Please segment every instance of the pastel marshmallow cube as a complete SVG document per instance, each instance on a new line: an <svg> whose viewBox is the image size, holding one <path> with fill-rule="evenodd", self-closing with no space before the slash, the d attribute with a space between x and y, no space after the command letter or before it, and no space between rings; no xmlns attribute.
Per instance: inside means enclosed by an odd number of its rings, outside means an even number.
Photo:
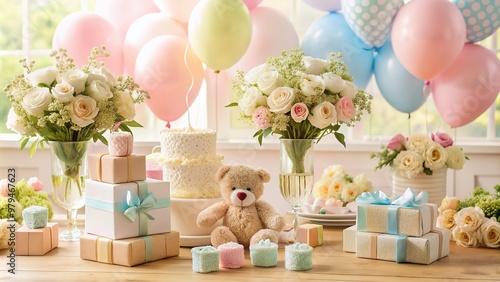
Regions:
<svg viewBox="0 0 500 282"><path fill-rule="evenodd" d="M234 269L243 267L245 263L244 253L244 249L243 245L233 242L228 242L230 243L223 244L217 247L220 253L220 266L224 268Z"/></svg>
<svg viewBox="0 0 500 282"><path fill-rule="evenodd" d="M108 151L111 156L122 157L128 156L132 154L133 150L133 137L131 133L127 132L114 132L110 134L108 142Z"/></svg>
<svg viewBox="0 0 500 282"><path fill-rule="evenodd" d="M269 241L267 238L266 240L262 240L255 244L249 246L251 261L252 265L260 267L272 267L277 265L278 257L278 245Z"/></svg>
<svg viewBox="0 0 500 282"><path fill-rule="evenodd" d="M40 228L47 226L48 218L48 210L46 207L38 206L31 206L26 208L22 211L22 215L25 223L28 227L33 229Z"/></svg>
<svg viewBox="0 0 500 282"><path fill-rule="evenodd" d="M297 233L298 239L300 243L305 243L312 247L315 247L323 244L323 227L322 225L314 224L303 224L299 226Z"/></svg>
<svg viewBox="0 0 500 282"><path fill-rule="evenodd" d="M289 245L285 247L285 268L288 270L301 271L310 270L312 267L312 252L313 248L307 244L301 243L294 243L296 244Z"/></svg>
<svg viewBox="0 0 500 282"><path fill-rule="evenodd" d="M206 273L218 271L219 267L219 253L220 253L218 249L211 246L204 246L200 247L195 247L191 249L192 255L192 259L193 263L192 268L194 272L202 273Z"/></svg>

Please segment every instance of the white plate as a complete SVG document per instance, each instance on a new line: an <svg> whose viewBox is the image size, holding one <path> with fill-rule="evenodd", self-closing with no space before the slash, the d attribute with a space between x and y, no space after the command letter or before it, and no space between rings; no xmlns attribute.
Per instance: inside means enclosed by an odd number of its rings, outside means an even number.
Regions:
<svg viewBox="0 0 500 282"><path fill-rule="evenodd" d="M193 247L200 246L211 245L211 237L210 235L204 236L182 236L181 234L180 239L180 246L183 247Z"/></svg>
<svg viewBox="0 0 500 282"><path fill-rule="evenodd" d="M356 224L355 220L354 222L319 222L312 220L311 222L325 226L333 226L331 227L340 226L352 226Z"/></svg>
<svg viewBox="0 0 500 282"><path fill-rule="evenodd" d="M346 219L355 220L356 218L356 213L338 214L318 214L300 213L299 211L298 215L303 218L310 219L316 219L323 220L327 219L332 220ZM288 213L293 215L293 211L289 211Z"/></svg>

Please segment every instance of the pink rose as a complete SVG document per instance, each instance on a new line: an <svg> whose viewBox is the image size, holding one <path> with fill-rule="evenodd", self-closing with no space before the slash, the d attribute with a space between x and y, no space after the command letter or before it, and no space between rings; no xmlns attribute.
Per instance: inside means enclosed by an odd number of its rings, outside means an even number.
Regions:
<svg viewBox="0 0 500 282"><path fill-rule="evenodd" d="M28 186L32 186L35 191L39 191L43 190L44 186L43 187L43 182L36 177L32 177L27 181L27 184Z"/></svg>
<svg viewBox="0 0 500 282"><path fill-rule="evenodd" d="M352 121L356 115L356 110L354 106L351 98L347 96L345 96L341 98L335 103L335 107L337 114L337 120L340 121L348 123Z"/></svg>
<svg viewBox="0 0 500 282"><path fill-rule="evenodd" d="M256 109L252 115L252 120L253 118L254 123L258 129L266 129L270 127L271 125L271 111L267 108L263 106L261 106Z"/></svg>
<svg viewBox="0 0 500 282"><path fill-rule="evenodd" d="M446 133L441 132L437 132L432 134L431 135L431 139L435 142L436 142L445 148L453 145L453 141L451 137Z"/></svg>
<svg viewBox="0 0 500 282"><path fill-rule="evenodd" d="M302 122L304 120L308 117L309 113L309 111L307 107L304 103L297 103L293 105L291 109L291 116L294 121L298 123Z"/></svg>
<svg viewBox="0 0 500 282"><path fill-rule="evenodd" d="M8 184L9 184L8 180L5 178L0 180L0 196L4 197L8 197L9 192L8 188Z"/></svg>
<svg viewBox="0 0 500 282"><path fill-rule="evenodd" d="M401 134L397 134L390 140L386 148L397 151L401 151L403 149L406 142L406 141L405 137Z"/></svg>

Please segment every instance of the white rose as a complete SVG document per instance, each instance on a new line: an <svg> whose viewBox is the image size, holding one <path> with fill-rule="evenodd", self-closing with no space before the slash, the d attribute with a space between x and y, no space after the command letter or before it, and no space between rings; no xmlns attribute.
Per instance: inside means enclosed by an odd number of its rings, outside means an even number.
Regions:
<svg viewBox="0 0 500 282"><path fill-rule="evenodd" d="M71 102L74 98L73 93L74 95L74 87L69 84L65 82L61 82L61 83L56 84L54 88L52 88L52 94L55 98L64 103Z"/></svg>
<svg viewBox="0 0 500 282"><path fill-rule="evenodd" d="M47 66L49 67L42 68L34 71L28 74L27 77L30 82L33 86L37 87L41 84L48 86L49 86L53 83L56 78L57 73L57 69L53 66Z"/></svg>
<svg viewBox="0 0 500 282"><path fill-rule="evenodd" d="M481 225L485 219L484 212L478 207L469 207L461 210L457 213L454 217L457 227L465 231L470 232L476 231Z"/></svg>
<svg viewBox="0 0 500 282"><path fill-rule="evenodd" d="M480 227L479 232L481 236L479 238L482 245L491 248L499 248L500 246L500 223L496 221L496 217L492 217L492 218L485 221Z"/></svg>
<svg viewBox="0 0 500 282"><path fill-rule="evenodd" d="M295 98L295 93L293 88L287 87L277 87L267 98L267 103L269 108L271 112L277 113L281 113L283 114L289 112L292 106L293 102Z"/></svg>
<svg viewBox="0 0 500 282"><path fill-rule="evenodd" d="M424 154L424 162L426 167L433 171L443 167L446 163L447 157L447 152L439 143L433 142L432 143L427 149Z"/></svg>
<svg viewBox="0 0 500 282"><path fill-rule="evenodd" d="M457 245L464 247L478 247L480 244L479 240L476 232L465 231L457 226L452 230L452 237L456 242Z"/></svg>
<svg viewBox="0 0 500 282"><path fill-rule="evenodd" d="M372 181L367 180L364 174L360 174L353 179L353 183L357 186L360 193L364 192L368 192L373 190L373 186L371 182Z"/></svg>
<svg viewBox="0 0 500 282"><path fill-rule="evenodd" d="M329 180L339 177L343 178L345 174L345 169L343 166L339 165L331 165L324 169L322 176L322 178Z"/></svg>
<svg viewBox="0 0 500 282"><path fill-rule="evenodd" d="M416 134L409 137L405 145L406 149L414 151L419 154L423 155L426 150L431 146L433 142L432 139L424 135L420 134Z"/></svg>
<svg viewBox="0 0 500 282"><path fill-rule="evenodd" d="M446 164L448 168L458 170L462 169L464 165L466 160L465 155L463 151L460 147L456 146L449 146L445 148L445 149L448 155L447 159Z"/></svg>
<svg viewBox="0 0 500 282"><path fill-rule="evenodd" d="M25 125L22 122L22 118L15 113L13 108L10 108L7 118L6 125L7 128L12 130L20 134L24 134L26 131Z"/></svg>
<svg viewBox="0 0 500 282"><path fill-rule="evenodd" d="M257 84L259 88L264 94L268 95L272 92L277 88L283 86L283 81L278 72L276 71L264 71L266 72L262 72L260 76L258 77Z"/></svg>
<svg viewBox="0 0 500 282"><path fill-rule="evenodd" d="M112 98L113 95L108 84L100 80L94 80L89 86L86 91L86 95L87 94L91 97L98 102L102 100L108 100L106 99Z"/></svg>
<svg viewBox="0 0 500 282"><path fill-rule="evenodd" d="M358 89L356 85L352 82L347 80L345 80L345 87L341 92L340 90L340 95L341 97L345 97L346 96L352 98L350 99L354 99L358 91Z"/></svg>
<svg viewBox="0 0 500 282"><path fill-rule="evenodd" d="M334 93L339 93L347 87L345 81L339 76L333 73L329 72L328 73L324 73L322 76L325 83L325 88L331 92Z"/></svg>
<svg viewBox="0 0 500 282"><path fill-rule="evenodd" d="M337 117L336 113L335 106L329 102L324 101L312 109L311 113L308 117L309 122L314 126L320 129L322 129L333 123L337 122Z"/></svg>
<svg viewBox="0 0 500 282"><path fill-rule="evenodd" d="M32 90L27 94L26 94L21 102L22 107L26 110L28 114L38 117L43 116L44 112L48 107L52 100L50 93L49 88L43 87L41 88L37 87Z"/></svg>
<svg viewBox="0 0 500 282"><path fill-rule="evenodd" d="M257 107L262 106L266 106L267 104L266 97L262 95L262 93L255 87L251 87L246 90L246 91L243 97L238 101L238 105L246 116L251 116Z"/></svg>
<svg viewBox="0 0 500 282"><path fill-rule="evenodd" d="M353 202L360 193L357 187L354 183L347 183L344 187L341 194L341 200L345 203Z"/></svg>
<svg viewBox="0 0 500 282"><path fill-rule="evenodd" d="M322 179L319 180L319 181L314 184L313 189L313 193L312 193L315 198L320 198L318 197L324 198L328 198L329 196L329 189L330 183Z"/></svg>
<svg viewBox="0 0 500 282"><path fill-rule="evenodd" d="M85 90L85 84L88 76L87 73L83 72L82 70L74 69L75 70L70 70L60 75L59 77L62 82L65 82L73 86L76 94L79 94Z"/></svg>
<svg viewBox="0 0 500 282"><path fill-rule="evenodd" d="M257 84L258 79L262 73L268 71L269 69L267 65L268 64L262 64L255 67L250 70L245 74L244 79L253 85Z"/></svg>
<svg viewBox="0 0 500 282"><path fill-rule="evenodd" d="M100 80L106 83L110 86L115 86L118 82L117 80L111 71L105 67L96 68L92 67L89 70L87 81L89 84L93 81L96 80Z"/></svg>
<svg viewBox="0 0 500 282"><path fill-rule="evenodd" d="M451 230L456 226L456 223L454 219L454 215L456 214L456 210L448 209L441 212L437 219L437 227L444 228Z"/></svg>
<svg viewBox="0 0 500 282"><path fill-rule="evenodd" d="M306 68L305 72L308 74L318 75L324 72L324 71L328 64L327 64L326 60L320 59L321 58L316 58L309 56L304 56L303 59L304 64Z"/></svg>
<svg viewBox="0 0 500 282"><path fill-rule="evenodd" d="M302 94L306 96L311 96L318 95L322 94L325 90L325 83L322 78L321 76L313 75L304 75L302 81L299 86L302 91Z"/></svg>
<svg viewBox="0 0 500 282"><path fill-rule="evenodd" d="M345 185L347 185L345 178L341 177L332 178L329 186L329 192L330 198L333 198L341 200L342 198L342 192L344 189Z"/></svg>
<svg viewBox="0 0 500 282"><path fill-rule="evenodd" d="M409 178L412 178L423 171L423 167L422 165L424 161L421 155L413 151L401 151L395 158L393 163L397 173L401 176Z"/></svg>
<svg viewBox="0 0 500 282"><path fill-rule="evenodd" d="M84 127L94 122L94 119L98 113L99 109L97 107L97 103L93 98L83 95L77 95L74 100L70 104L70 110L71 118L72 122L81 127Z"/></svg>
<svg viewBox="0 0 500 282"><path fill-rule="evenodd" d="M135 117L135 109L134 102L132 97L128 91L121 91L116 94L118 95L117 102L117 113L122 116L126 119L129 120L133 120Z"/></svg>

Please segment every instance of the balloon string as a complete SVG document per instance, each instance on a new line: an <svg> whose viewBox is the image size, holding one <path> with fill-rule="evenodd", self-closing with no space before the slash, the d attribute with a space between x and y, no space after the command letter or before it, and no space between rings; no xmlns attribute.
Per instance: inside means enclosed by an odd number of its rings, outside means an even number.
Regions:
<svg viewBox="0 0 500 282"><path fill-rule="evenodd" d="M408 136L411 136L411 115L412 114L408 113Z"/></svg>
<svg viewBox="0 0 500 282"><path fill-rule="evenodd" d="M189 94L192 90L194 86L194 76L191 70L187 61L187 55L189 48L189 40L186 45L185 51L184 54L184 63L190 75L191 79L191 83L188 90L186 94L186 98L185 102L186 102L188 125L188 130L192 130L190 117L189 102Z"/></svg>

